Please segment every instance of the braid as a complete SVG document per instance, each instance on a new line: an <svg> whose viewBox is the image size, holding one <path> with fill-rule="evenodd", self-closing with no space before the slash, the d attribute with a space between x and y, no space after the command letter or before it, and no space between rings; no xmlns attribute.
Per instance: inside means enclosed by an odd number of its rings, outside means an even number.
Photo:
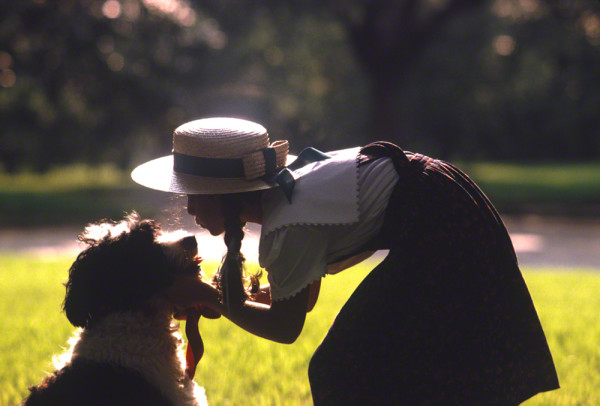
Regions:
<svg viewBox="0 0 600 406"><path fill-rule="evenodd" d="M223 195L221 198L222 207L224 218L224 225L225 231L224 240L229 253L240 255L242 262L244 259L240 251L241 249L241 244L245 234L243 228L245 224L241 221L240 216L242 208L242 203L240 197L236 194L232 195Z"/></svg>
<svg viewBox="0 0 600 406"><path fill-rule="evenodd" d="M221 195L221 203L223 212L225 233L224 240L227 247L227 253L220 268L215 276L215 279L223 300L227 305L243 303L248 297L244 288L244 265L245 259L241 251L241 246L244 235L244 229L245 223L241 221L240 216L243 207L242 200L243 194L236 194ZM252 292L258 289L258 278L255 276L250 277Z"/></svg>

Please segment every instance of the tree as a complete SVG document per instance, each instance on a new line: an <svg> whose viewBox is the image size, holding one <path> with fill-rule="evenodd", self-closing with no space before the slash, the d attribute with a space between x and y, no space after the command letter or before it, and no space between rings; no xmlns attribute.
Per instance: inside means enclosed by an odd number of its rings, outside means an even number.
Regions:
<svg viewBox="0 0 600 406"><path fill-rule="evenodd" d="M1 9L0 48L4 80L0 96L0 117L2 124L0 159L7 170L13 170L25 164L36 169L44 169L52 165L76 160L94 162L111 160L125 166L139 148L151 149L158 142L163 149L168 143L167 137L157 137L164 132L169 133L181 114L176 110L172 88L185 77L189 58L200 58L215 46L210 40L197 34L193 9L176 17L137 0L79 1L62 0L49 2L39 1L4 2ZM6 71L12 72L12 80L7 80Z"/></svg>
<svg viewBox="0 0 600 406"><path fill-rule="evenodd" d="M418 56L438 34L445 21L466 9L480 7L486 2L482 0L452 0L443 2L434 0L409 0L395 1L375 0L354 2L335 1L331 4L334 11L339 17L348 31L350 40L358 60L369 77L372 91L372 128L375 136L400 141L403 137L397 132L400 127L398 98L407 73L412 67Z"/></svg>
<svg viewBox="0 0 600 406"><path fill-rule="evenodd" d="M379 138L394 141L406 148L448 158L469 157L501 159L599 157L600 149L600 126L596 111L600 89L600 22L598 4L590 0L405 0L254 1L238 0L26 0L0 3L0 133L2 165L11 171L23 166L43 169L60 163L113 161L125 168L169 150L171 131L184 121L214 115L232 115L264 123L274 139L290 139L295 150L310 145L326 149L362 144Z"/></svg>

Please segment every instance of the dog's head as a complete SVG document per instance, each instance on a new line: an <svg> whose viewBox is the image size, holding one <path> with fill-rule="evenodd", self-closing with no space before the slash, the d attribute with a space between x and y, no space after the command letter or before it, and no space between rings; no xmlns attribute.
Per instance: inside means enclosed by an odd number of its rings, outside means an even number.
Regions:
<svg viewBox="0 0 600 406"><path fill-rule="evenodd" d="M69 278L66 284L66 294L63 306L67 317L74 326L90 328L109 314L140 308L151 299L165 290L174 280L176 276L184 274L195 275L201 272L197 257L197 241L191 234L171 241L164 241L160 226L153 220L141 219L135 212L119 222L107 222L89 225L79 239L89 246L81 252L69 270Z"/></svg>

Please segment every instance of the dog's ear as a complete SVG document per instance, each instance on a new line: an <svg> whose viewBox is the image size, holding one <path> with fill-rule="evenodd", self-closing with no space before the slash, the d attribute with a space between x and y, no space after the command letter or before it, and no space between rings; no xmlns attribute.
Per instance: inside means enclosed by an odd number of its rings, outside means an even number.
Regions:
<svg viewBox="0 0 600 406"><path fill-rule="evenodd" d="M133 227L131 229L127 238L129 241L132 249L137 246L145 246L153 244L159 229L160 229L158 225L154 220L147 220L142 220Z"/></svg>
<svg viewBox="0 0 600 406"><path fill-rule="evenodd" d="M63 308L69 321L75 326L88 328L111 313L128 310L143 303L172 283L175 274L174 265L165 254L163 247L154 240L160 228L154 220L139 220L139 217L132 217L103 233L99 238L88 238L84 240L89 246L77 258L69 270L69 279L66 285L66 294ZM118 230L119 234L111 232Z"/></svg>
<svg viewBox="0 0 600 406"><path fill-rule="evenodd" d="M88 327L96 313L94 295L90 294L89 286L94 283L89 278L94 271L89 269L91 261L86 260L86 250L78 256L78 257L69 270L69 278L66 284L66 293L63 308L67 317L71 324L77 327Z"/></svg>

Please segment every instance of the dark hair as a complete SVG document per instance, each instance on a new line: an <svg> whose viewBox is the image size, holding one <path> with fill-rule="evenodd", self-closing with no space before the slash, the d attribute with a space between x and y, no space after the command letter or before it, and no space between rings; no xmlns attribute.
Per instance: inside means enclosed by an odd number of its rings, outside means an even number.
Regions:
<svg viewBox="0 0 600 406"><path fill-rule="evenodd" d="M160 233L160 227L154 220L142 220L135 211L120 222L106 221L89 225L79 239L88 246L82 251L69 269L69 278L66 284L66 292L63 308L69 321L75 326L88 328L112 313L127 310L147 300L173 282L176 271L176 264L169 260L161 246L154 240Z"/></svg>
<svg viewBox="0 0 600 406"><path fill-rule="evenodd" d="M224 241L227 247L227 252L221 265L214 277L217 287L220 291L223 302L229 306L243 304L248 297L248 293L244 286L244 281L249 281L250 285L249 293L254 293L258 290L260 274L256 275L246 275L244 271L245 258L241 252L241 245L245 234L244 229L245 223L241 221L240 217L243 206L243 198L248 195L245 193L238 193L234 194L226 194L220 196L221 203L224 219L224 226L225 230Z"/></svg>

